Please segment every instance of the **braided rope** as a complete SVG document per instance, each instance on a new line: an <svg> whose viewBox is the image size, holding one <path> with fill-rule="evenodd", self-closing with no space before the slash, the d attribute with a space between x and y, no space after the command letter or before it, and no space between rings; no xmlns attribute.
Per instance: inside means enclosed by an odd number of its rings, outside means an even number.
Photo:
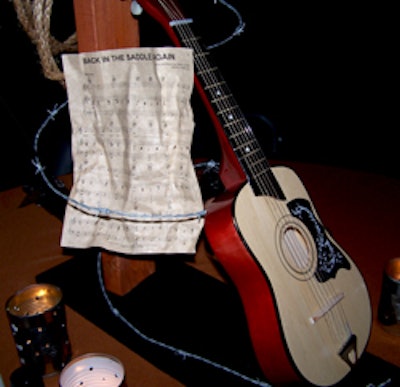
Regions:
<svg viewBox="0 0 400 387"><path fill-rule="evenodd" d="M63 52L77 52L77 43L76 32L62 42L57 40L50 32L51 17L53 0L13 0L14 7L16 11L18 19L27 34L36 47L40 60L44 75L47 79L58 81L64 86L65 79L63 72L57 63L56 56Z"/></svg>

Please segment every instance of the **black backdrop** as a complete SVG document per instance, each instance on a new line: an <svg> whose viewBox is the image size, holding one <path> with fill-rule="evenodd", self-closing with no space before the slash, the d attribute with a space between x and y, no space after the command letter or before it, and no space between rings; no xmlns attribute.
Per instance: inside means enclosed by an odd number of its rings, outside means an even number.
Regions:
<svg viewBox="0 0 400 387"><path fill-rule="evenodd" d="M386 174L398 178L397 139L398 119L395 115L396 81L395 37L394 10L385 5L367 4L360 6L336 3L313 4L259 1L230 0L231 4L239 11L245 23L244 32L222 46L212 49L213 56L242 109L251 119L271 158L331 164ZM1 189L29 182L33 172L30 161L34 134L47 115L47 110L66 99L65 92L57 82L47 80L43 75L35 49L18 22L11 1L1 0L0 5L0 41L2 49L0 73L1 155ZM228 8L211 0L180 0L186 12L194 18L196 27L203 37L206 44L212 44L226 38L237 26L237 17ZM71 167L68 157L69 122L67 114L59 117L44 143L42 156L54 173L63 173ZM67 37L74 29L72 0L55 0L52 17L52 32L61 39ZM169 45L169 40L159 26L146 15L140 15L141 42L143 46ZM209 146L213 132L194 98L196 119L195 147L200 152Z"/></svg>

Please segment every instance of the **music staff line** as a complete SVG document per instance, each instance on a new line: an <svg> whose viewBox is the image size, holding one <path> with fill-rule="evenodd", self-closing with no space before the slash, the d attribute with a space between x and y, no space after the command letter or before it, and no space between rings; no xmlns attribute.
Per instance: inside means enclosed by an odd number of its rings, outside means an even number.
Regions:
<svg viewBox="0 0 400 387"><path fill-rule="evenodd" d="M198 211L179 214L168 213L164 214L152 214L144 213L126 212L101 207L91 206L73 199L56 188L46 175L45 168L42 164L39 155L39 141L43 132L50 122L54 120L61 110L68 105L68 99L60 105L56 104L53 109L48 111L49 114L40 126L36 132L33 145L35 154L36 154L31 161L36 169L36 174L40 174L45 183L52 192L63 199L76 209L85 213L96 217L112 219L122 219L141 222L158 222L185 221L203 218L206 214L206 210L203 209Z"/></svg>

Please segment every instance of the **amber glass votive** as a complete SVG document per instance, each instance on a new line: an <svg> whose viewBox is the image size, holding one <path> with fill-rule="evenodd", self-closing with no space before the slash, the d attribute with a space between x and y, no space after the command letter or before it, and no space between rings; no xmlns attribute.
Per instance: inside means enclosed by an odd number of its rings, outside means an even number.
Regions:
<svg viewBox="0 0 400 387"><path fill-rule="evenodd" d="M383 329L392 334L400 337L400 258L394 258L389 260L386 266L383 274L381 294L378 309L378 320L382 325Z"/></svg>

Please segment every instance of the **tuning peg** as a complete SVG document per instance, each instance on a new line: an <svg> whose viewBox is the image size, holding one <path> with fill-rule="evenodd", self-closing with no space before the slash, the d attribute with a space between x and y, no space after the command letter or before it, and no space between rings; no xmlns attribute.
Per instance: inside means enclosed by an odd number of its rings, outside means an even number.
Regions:
<svg viewBox="0 0 400 387"><path fill-rule="evenodd" d="M137 16L141 15L141 14L143 11L143 9L139 3L135 0L133 0L131 4L131 11L132 15Z"/></svg>

